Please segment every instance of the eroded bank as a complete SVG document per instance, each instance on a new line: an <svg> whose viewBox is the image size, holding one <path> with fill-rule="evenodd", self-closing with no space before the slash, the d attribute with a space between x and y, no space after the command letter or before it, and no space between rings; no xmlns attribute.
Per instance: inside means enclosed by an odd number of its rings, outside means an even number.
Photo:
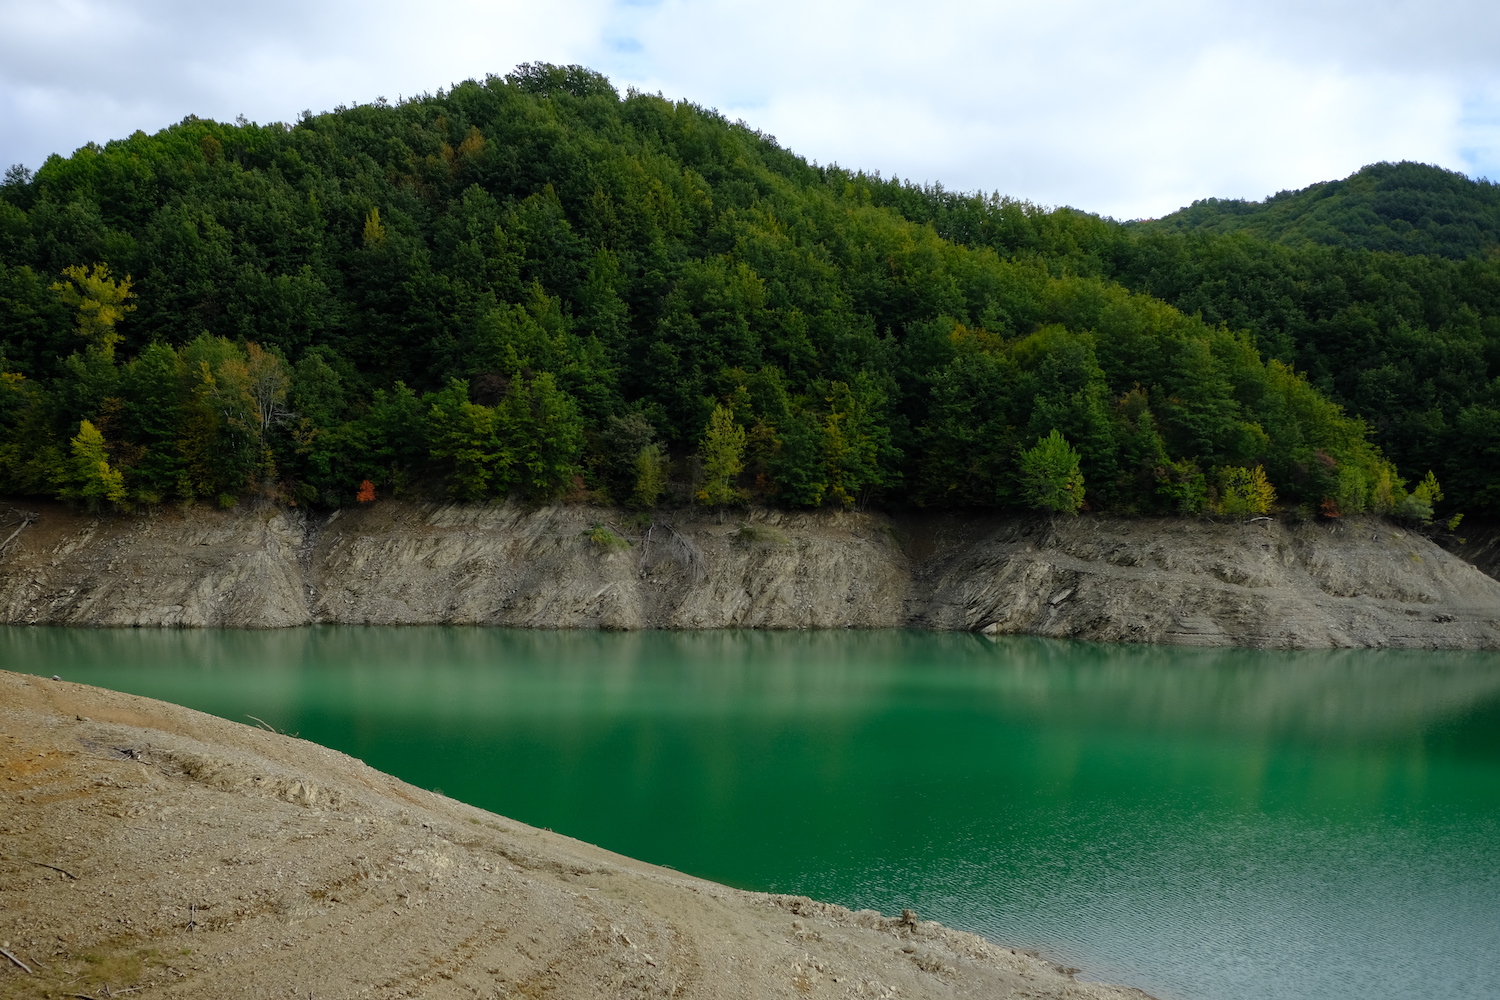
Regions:
<svg viewBox="0 0 1500 1000"><path fill-rule="evenodd" d="M1291 648L1352 647L1500 648L1500 583L1416 532L1376 519L1320 523L1083 517L1046 520L955 513L901 516L830 512L668 513L640 523L617 511L576 506L471 506L386 501L328 516L264 504L223 511L200 507L125 517L96 517L58 505L15 504L37 515L0 553L0 622L94 626L283 627L310 624L466 624L541 628L932 628L1104 640Z"/></svg>

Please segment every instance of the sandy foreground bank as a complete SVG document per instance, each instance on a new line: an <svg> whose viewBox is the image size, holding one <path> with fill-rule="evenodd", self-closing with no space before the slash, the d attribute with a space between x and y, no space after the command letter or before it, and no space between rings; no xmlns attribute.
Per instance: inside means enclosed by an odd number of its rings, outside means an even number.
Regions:
<svg viewBox="0 0 1500 1000"><path fill-rule="evenodd" d="M847 910L801 898L743 892L629 859L548 831L538 830L407 784L336 751L157 701L0 671L0 950L0 997L178 996L199 998L486 997L918 997L1145 998L1138 990L1083 982L1043 959L923 920Z"/></svg>

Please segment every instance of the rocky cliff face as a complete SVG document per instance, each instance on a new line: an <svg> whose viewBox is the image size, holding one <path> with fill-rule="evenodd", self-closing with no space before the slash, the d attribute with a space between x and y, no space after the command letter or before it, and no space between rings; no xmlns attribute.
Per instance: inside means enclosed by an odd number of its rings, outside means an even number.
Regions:
<svg viewBox="0 0 1500 1000"><path fill-rule="evenodd" d="M37 515L0 553L0 622L74 625L279 627L306 624L464 624L550 628L868 628L905 626L1102 640L1296 648L1342 646L1500 648L1500 583L1418 535L1378 520L1296 524L1264 520L1246 523L1080 517L1050 521L961 514L891 517L869 514L756 512L722 516L673 511L645 524L627 523L619 512L581 507L461 506L388 501L326 517L275 507L172 510L151 516L96 518L57 506L28 506Z"/></svg>

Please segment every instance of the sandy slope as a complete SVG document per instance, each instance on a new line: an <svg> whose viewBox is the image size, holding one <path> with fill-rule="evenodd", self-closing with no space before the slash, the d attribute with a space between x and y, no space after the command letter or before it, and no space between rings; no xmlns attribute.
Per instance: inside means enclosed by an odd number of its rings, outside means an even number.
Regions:
<svg viewBox="0 0 1500 1000"><path fill-rule="evenodd" d="M798 898L742 892L628 859L550 832L537 830L403 783L335 751L167 704L83 686L0 672L0 950L0 997L131 996L340 998L345 997L973 997L1142 998L1138 991L1081 982L1045 961L927 921L851 911Z"/></svg>

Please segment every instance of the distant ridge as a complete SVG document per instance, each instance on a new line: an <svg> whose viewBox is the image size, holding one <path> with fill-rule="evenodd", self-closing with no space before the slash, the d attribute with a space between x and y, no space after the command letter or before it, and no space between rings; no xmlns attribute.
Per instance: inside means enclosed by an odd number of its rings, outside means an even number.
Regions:
<svg viewBox="0 0 1500 1000"><path fill-rule="evenodd" d="M1462 259L1485 254L1500 245L1500 185L1432 165L1406 161L1373 163L1342 180L1322 182L1297 191L1282 191L1260 202L1213 198L1201 200L1162 219L1130 223L1131 228L1162 231L1221 233L1245 231L1265 239L1291 244L1309 243Z"/></svg>

